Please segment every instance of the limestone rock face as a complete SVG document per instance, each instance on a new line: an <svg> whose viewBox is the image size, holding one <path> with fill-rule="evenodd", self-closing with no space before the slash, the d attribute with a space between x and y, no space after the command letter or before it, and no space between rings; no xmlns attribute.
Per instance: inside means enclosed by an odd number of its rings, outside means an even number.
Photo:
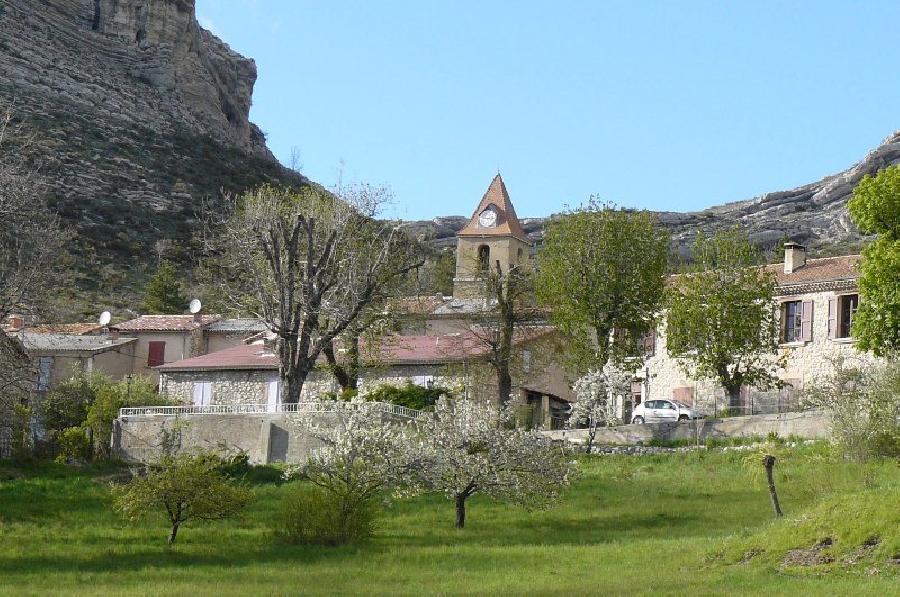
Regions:
<svg viewBox="0 0 900 597"><path fill-rule="evenodd" d="M194 0L0 0L0 111L11 107L19 134L6 141L0 152L19 151L28 138L28 151L47 178L51 205L77 229L77 275L81 289L132 307L148 273L152 272L160 243L171 248L165 257L187 263L196 249L189 242L196 225L199 199L242 190L264 182L295 184L303 179L280 166L266 147L263 133L248 120L256 74L255 64L200 27L195 16Z"/></svg>
<svg viewBox="0 0 900 597"><path fill-rule="evenodd" d="M812 257L857 251L863 238L850 219L847 207L853 189L865 175L873 175L883 168L900 163L900 130L888 137L862 160L847 170L792 190L768 193L754 199L724 204L695 212L661 212L657 213L660 223L672 232L673 249L686 256L698 230L709 232L738 224L749 233L751 239L765 249L771 248L783 237L805 244L814 250ZM455 233L467 223L467 218L459 216L447 216L428 221L406 222L407 228L420 238L440 249L456 246ZM548 218L523 218L520 223L532 239L538 241L542 238L544 225Z"/></svg>

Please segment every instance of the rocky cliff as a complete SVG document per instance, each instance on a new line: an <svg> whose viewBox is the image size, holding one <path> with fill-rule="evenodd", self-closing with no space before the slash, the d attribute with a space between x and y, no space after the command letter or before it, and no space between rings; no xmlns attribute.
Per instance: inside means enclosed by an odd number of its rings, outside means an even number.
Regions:
<svg viewBox="0 0 900 597"><path fill-rule="evenodd" d="M187 263L199 199L266 181L296 183L300 177L282 168L266 148L264 134L248 120L256 71L255 62L239 55L196 22L194 0L0 0L0 109L12 108L20 135L2 151L18 151L24 143L48 179L51 205L78 229L76 257L80 293L86 301L107 294L106 302L133 304L158 253Z"/></svg>
<svg viewBox="0 0 900 597"><path fill-rule="evenodd" d="M698 230L709 231L738 224L749 232L752 239L765 249L770 249L783 237L809 245L813 256L855 251L859 249L862 237L849 218L847 204L856 185L865 175L872 174L885 167L900 163L900 130L891 135L859 162L847 170L789 191L771 192L751 200L730 203L695 212L661 212L657 214L660 222L672 232L674 249L686 254ZM455 247L455 234L469 219L462 216L446 216L429 221L407 222L406 227L415 235L437 248ZM524 218L521 223L531 238L540 242L546 218Z"/></svg>

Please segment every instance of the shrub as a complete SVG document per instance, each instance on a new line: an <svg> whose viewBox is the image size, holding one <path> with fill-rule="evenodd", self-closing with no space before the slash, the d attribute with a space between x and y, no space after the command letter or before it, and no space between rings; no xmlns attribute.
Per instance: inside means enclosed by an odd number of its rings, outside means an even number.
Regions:
<svg viewBox="0 0 900 597"><path fill-rule="evenodd" d="M70 427L58 433L57 437L58 453L55 459L56 462L64 464L72 460L86 460L91 458L92 454L92 440L87 430L82 427Z"/></svg>
<svg viewBox="0 0 900 597"><path fill-rule="evenodd" d="M136 521L151 512L164 512L171 527L167 542L170 546L175 543L179 529L183 524L199 520L220 520L234 515L251 502L254 496L250 489L227 478L220 470L222 458L206 453L164 456L145 478L136 477L127 484L114 489L114 506L127 520Z"/></svg>
<svg viewBox="0 0 900 597"><path fill-rule="evenodd" d="M374 534L377 509L373 499L347 511L341 507L341 502L319 487L311 486L299 486L286 497L282 504L275 534L278 539L287 543L297 544L336 545L368 539Z"/></svg>
<svg viewBox="0 0 900 597"><path fill-rule="evenodd" d="M96 444L96 452L99 457L107 459L110 455L110 441L114 419L118 418L119 409L130 406L168 405L174 403L157 393L154 385L148 378L139 376L113 383L108 381L97 389L95 397L89 407L84 420L84 426L92 431Z"/></svg>
<svg viewBox="0 0 900 597"><path fill-rule="evenodd" d="M803 394L806 405L824 409L829 416L832 441L844 456L861 462L872 457L890 457L900 454L900 361L890 359L880 367L849 364L841 358L833 360L833 372L817 381Z"/></svg>
<svg viewBox="0 0 900 597"><path fill-rule="evenodd" d="M450 396L451 392L445 388L436 386L428 388L407 382L401 386L386 384L378 387L366 394L365 399L369 401L385 402L419 410L431 409L440 397L444 395Z"/></svg>

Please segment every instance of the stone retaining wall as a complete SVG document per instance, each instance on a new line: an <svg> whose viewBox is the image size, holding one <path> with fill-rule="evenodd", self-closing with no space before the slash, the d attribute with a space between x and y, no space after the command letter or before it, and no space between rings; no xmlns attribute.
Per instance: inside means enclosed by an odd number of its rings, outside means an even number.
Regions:
<svg viewBox="0 0 900 597"><path fill-rule="evenodd" d="M696 439L698 434L701 442L711 438L725 439L723 438L757 436L764 437L771 433L777 433L779 437L793 436L806 439L819 439L827 437L827 417L821 411L805 411L801 412L748 416L717 419L703 419L687 422L655 423L639 425L625 425L599 429L595 438L595 444L630 445L656 440L667 441ZM583 443L588 433L585 429L545 431L553 439Z"/></svg>
<svg viewBox="0 0 900 597"><path fill-rule="evenodd" d="M150 462L159 458L166 449L189 451L193 449L243 451L247 453L251 464L265 464L273 462L300 462L321 443L299 429L288 421L289 414L237 414L165 415L131 416L120 418L114 424L112 443L113 453L124 460L140 462ZM315 414L324 419L340 415L333 413Z"/></svg>

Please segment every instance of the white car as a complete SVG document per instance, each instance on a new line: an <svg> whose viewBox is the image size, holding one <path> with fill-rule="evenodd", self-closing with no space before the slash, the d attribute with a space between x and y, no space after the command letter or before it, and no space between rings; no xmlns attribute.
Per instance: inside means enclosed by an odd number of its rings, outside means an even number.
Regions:
<svg viewBox="0 0 900 597"><path fill-rule="evenodd" d="M634 424L640 424L654 422L676 422L689 420L703 418L705 415L685 404L674 400L648 400L636 406L634 409L631 422Z"/></svg>

